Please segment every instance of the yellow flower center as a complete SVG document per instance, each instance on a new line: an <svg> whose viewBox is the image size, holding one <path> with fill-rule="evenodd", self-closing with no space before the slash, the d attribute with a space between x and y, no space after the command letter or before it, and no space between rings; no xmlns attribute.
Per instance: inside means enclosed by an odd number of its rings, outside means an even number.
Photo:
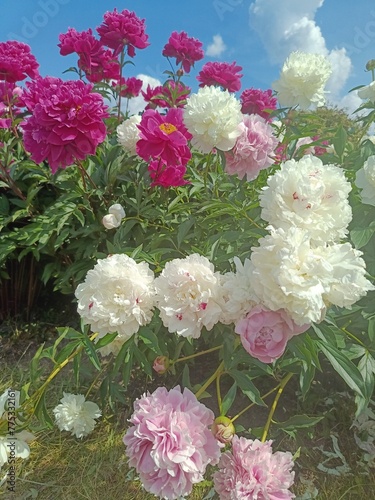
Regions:
<svg viewBox="0 0 375 500"><path fill-rule="evenodd" d="M162 131L169 135L174 132L178 130L177 129L173 124L167 123L161 123L159 127Z"/></svg>

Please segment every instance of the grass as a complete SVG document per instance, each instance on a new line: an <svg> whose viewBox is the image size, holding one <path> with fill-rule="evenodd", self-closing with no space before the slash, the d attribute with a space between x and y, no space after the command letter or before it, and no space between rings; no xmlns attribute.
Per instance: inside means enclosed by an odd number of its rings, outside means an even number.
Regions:
<svg viewBox="0 0 375 500"><path fill-rule="evenodd" d="M150 500L156 498L144 492L140 483L128 468L122 437L125 432L124 424L130 408L120 408L112 423L104 417L87 439L80 440L57 430L42 430L35 432L36 438L30 445L31 451L29 459L17 462L16 483L16 494L10 494L0 488L0 499L15 500L35 499L40 500ZM326 411L326 418L312 430L299 432L295 438L285 434L281 441L276 438L275 443L280 449L295 452L300 446L300 455L295 464L296 478L293 490L297 498L327 500L375 499L375 470L366 469L363 464L361 451L354 442L353 432L350 428L353 417L352 402L343 394L335 394L331 389L333 404ZM1 360L0 383L0 394L9 387L18 388L27 381L27 355L20 360L9 362ZM323 409L324 385L317 382L309 399L304 403L292 401L295 391L283 405L295 405L291 411L319 414ZM54 408L63 391L76 392L70 377L65 373L55 380L47 398L48 408ZM319 471L318 466L326 457L323 452L334 452L331 435L336 436L342 453L348 465L348 472L339 476L334 475L343 461L336 455L325 465L332 469L330 474ZM188 500L202 500L211 489L209 482L197 486Z"/></svg>

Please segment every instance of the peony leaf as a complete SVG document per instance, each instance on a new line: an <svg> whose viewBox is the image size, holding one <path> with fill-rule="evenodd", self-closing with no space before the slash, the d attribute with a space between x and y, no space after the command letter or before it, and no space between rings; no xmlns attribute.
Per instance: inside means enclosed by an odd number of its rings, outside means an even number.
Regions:
<svg viewBox="0 0 375 500"><path fill-rule="evenodd" d="M228 391L224 397L221 404L220 413L222 415L227 415L227 413L231 407L236 397L237 391L237 384L235 381L234 383Z"/></svg>
<svg viewBox="0 0 375 500"><path fill-rule="evenodd" d="M273 424L275 428L285 431L293 431L299 428L306 428L314 426L324 418L324 415L315 417L303 414L301 415L295 415L288 419L287 421L275 423Z"/></svg>
<svg viewBox="0 0 375 500"><path fill-rule="evenodd" d="M242 391L251 401L261 406L267 406L262 399L258 390L251 380L250 376L243 372L236 370L231 370L228 374L235 380Z"/></svg>

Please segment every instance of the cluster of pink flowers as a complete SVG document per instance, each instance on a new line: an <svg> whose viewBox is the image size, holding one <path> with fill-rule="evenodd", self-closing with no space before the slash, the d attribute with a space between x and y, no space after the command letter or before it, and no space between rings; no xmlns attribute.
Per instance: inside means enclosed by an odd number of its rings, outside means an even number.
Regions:
<svg viewBox="0 0 375 500"><path fill-rule="evenodd" d="M158 107L162 108L183 107L185 106L187 97L190 95L191 89L180 81L176 82L173 80L167 80L164 85L160 85L152 87L148 84L146 91L142 91L142 95L147 105L145 109L154 109Z"/></svg>
<svg viewBox="0 0 375 500"><path fill-rule="evenodd" d="M50 168L54 173L59 168L64 168L79 160L84 160L87 155L95 154L96 148L106 138L106 127L103 120L108 114L101 95L92 91L92 84L86 84L82 81L64 81L57 78L47 77L38 79L27 83L27 89L23 92L22 100L31 114L22 125L24 133L24 145L26 150L30 152L33 160L38 163L48 160Z"/></svg>
<svg viewBox="0 0 375 500"><path fill-rule="evenodd" d="M20 113L22 105L20 99L19 99L22 94L22 89L15 84L5 81L0 81L0 128L8 128L11 126L12 118L11 114L15 115Z"/></svg>
<svg viewBox="0 0 375 500"><path fill-rule="evenodd" d="M142 86L143 81L137 78L133 77L125 78L121 77L121 79L112 83L112 87L114 87L115 91L123 97L130 99L131 98L136 97L140 94Z"/></svg>
<svg viewBox="0 0 375 500"><path fill-rule="evenodd" d="M123 439L130 466L135 468L146 491L166 500L176 500L191 493L193 485L202 481L208 465L218 464L218 471L214 473L214 486L221 500L252 499L266 499L285 500L295 498L289 489L294 481L293 462L292 455L288 452L272 452L272 441L260 442L233 435L233 424L224 416L215 420L212 411L199 402L191 391L177 386L169 391L163 387L159 387L151 394L146 394L134 402L134 411L130 419L130 426ZM232 443L231 449L221 454L221 450L225 443Z"/></svg>

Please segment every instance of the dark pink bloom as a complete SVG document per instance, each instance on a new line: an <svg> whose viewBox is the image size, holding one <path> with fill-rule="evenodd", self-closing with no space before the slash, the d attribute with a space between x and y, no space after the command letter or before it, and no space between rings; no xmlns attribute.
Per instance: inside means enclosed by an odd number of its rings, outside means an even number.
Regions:
<svg viewBox="0 0 375 500"><path fill-rule="evenodd" d="M238 73L242 70L242 66L237 66L235 62L231 64L224 62L207 62L197 76L197 80L200 82L199 87L210 86L220 86L230 92L235 92L241 89L241 82L240 80L243 75Z"/></svg>
<svg viewBox="0 0 375 500"><path fill-rule="evenodd" d="M296 496L288 489L294 484L294 473L292 469L294 465L292 453L279 451L272 453L272 441L267 441L263 443L258 440L253 440L242 437L234 436L232 442L232 449L222 454L219 463L219 469L213 476L215 490L219 495L220 500L244 499L273 500L291 500Z"/></svg>
<svg viewBox="0 0 375 500"><path fill-rule="evenodd" d="M167 104L163 98L163 86L151 87L149 84L144 92L143 89L141 92L144 99L147 103L146 109L154 109L157 107L161 107L165 108L168 107Z"/></svg>
<svg viewBox="0 0 375 500"><path fill-rule="evenodd" d="M204 53L202 49L203 44L197 39L188 36L186 32L183 31L179 33L175 31L173 31L167 43L163 49L162 56L176 58L176 63L178 66L181 62L183 70L187 73L190 72L191 67L194 67L194 63L200 60L204 57Z"/></svg>
<svg viewBox="0 0 375 500"><path fill-rule="evenodd" d="M111 50L107 50L103 47L102 43L93 36L91 28L87 31L77 32L74 28L69 28L68 33L59 35L60 44L57 45L60 47L60 54L64 56L73 53L77 53L79 57L78 62L78 67L84 72L86 77L90 82L95 83L99 82L103 80L116 79L120 78L120 66L118 61Z"/></svg>
<svg viewBox="0 0 375 500"><path fill-rule="evenodd" d="M273 153L278 143L277 139L273 134L273 128L263 118L258 115L244 115L243 120L240 126L242 131L235 144L232 150L225 152L226 164L225 168L226 172L232 175L236 175L242 180L246 174L247 181L250 181L256 178L261 170L269 167L273 162Z"/></svg>
<svg viewBox="0 0 375 500"><path fill-rule="evenodd" d="M47 160L53 173L59 168L64 168L79 160L84 160L89 154L95 154L96 148L106 138L106 129L103 119L108 116L101 94L92 92L92 85L80 81L65 81L55 78L46 77L36 80L30 83L24 93L23 100L32 114L22 125L25 149L30 152L33 160L37 163Z"/></svg>
<svg viewBox="0 0 375 500"><path fill-rule="evenodd" d="M151 109L144 112L141 122L138 126L140 133L140 138L136 145L137 154L147 162L156 159L160 159L170 166L186 166L191 157L191 152L187 142L192 138L183 121L183 111L179 108L171 108L166 115L162 115L155 110Z"/></svg>
<svg viewBox="0 0 375 500"><path fill-rule="evenodd" d="M171 187L176 187L181 186L190 183L183 178L186 172L186 166L180 165L173 166L171 165L167 165L163 160L159 159L160 160L154 160L149 163L148 169L150 176L153 181L151 186L161 186L166 188Z"/></svg>
<svg viewBox="0 0 375 500"><path fill-rule="evenodd" d="M264 363L271 363L283 355L288 341L294 336L302 333L308 329L310 325L296 325L284 310L272 311L264 308L259 305L251 310L245 317L237 322L235 328L235 332L240 335L241 341L244 348L247 352Z"/></svg>
<svg viewBox="0 0 375 500"><path fill-rule="evenodd" d="M327 153L327 148L330 144L328 140L324 140L322 141L321 142L321 146L315 145L314 148L314 152L315 156L321 156ZM317 141L321 138L318 136L313 136L312 139L313 141Z"/></svg>
<svg viewBox="0 0 375 500"><path fill-rule="evenodd" d="M8 82L15 82L23 80L28 76L33 79L39 75L38 69L39 65L36 60L36 59L31 53L30 45L16 41L8 41L6 42L0 42L0 80L4 80Z"/></svg>
<svg viewBox="0 0 375 500"><path fill-rule="evenodd" d="M130 57L135 57L135 48L143 49L149 46L148 39L148 35L145 34L145 22L136 16L136 14L127 10L120 12L115 8L113 12L106 12L104 15L104 22L96 29L99 35L102 43L113 50L116 57L122 51L124 47L127 47L127 52Z"/></svg>
<svg viewBox="0 0 375 500"><path fill-rule="evenodd" d="M19 114L21 112L20 107L22 107L22 104L20 100L20 96L22 95L22 89L14 84L6 81L0 81L0 128L10 128L12 121L12 116Z"/></svg>
<svg viewBox="0 0 375 500"><path fill-rule="evenodd" d="M142 80L132 77L127 78L121 77L121 96L127 98L137 97L140 93L142 86ZM120 82L118 81L111 84L115 88L116 92L120 92Z"/></svg>
<svg viewBox="0 0 375 500"><path fill-rule="evenodd" d="M243 91L240 97L242 107L241 111L245 114L257 114L267 120L271 119L270 118L270 114L267 110L271 111L277 109L277 99L272 96L272 90L270 89L263 91L259 89L251 88Z"/></svg>
<svg viewBox="0 0 375 500"><path fill-rule="evenodd" d="M146 91L142 91L143 98L148 104L146 109L154 109L157 107L169 108L176 107L185 107L187 98L192 90L181 82L176 83L172 80L168 80L163 86L159 86L152 88L148 84Z"/></svg>
<svg viewBox="0 0 375 500"><path fill-rule="evenodd" d="M202 481L208 464L214 465L218 462L221 448L209 429L214 419L213 412L197 400L196 396L187 388L182 391L178 386L168 391L163 387L159 387L151 394L146 394L134 402L134 411L130 419L130 426L123 439L129 459L129 466L135 468L146 491L164 499L173 500L190 494L194 485Z"/></svg>

